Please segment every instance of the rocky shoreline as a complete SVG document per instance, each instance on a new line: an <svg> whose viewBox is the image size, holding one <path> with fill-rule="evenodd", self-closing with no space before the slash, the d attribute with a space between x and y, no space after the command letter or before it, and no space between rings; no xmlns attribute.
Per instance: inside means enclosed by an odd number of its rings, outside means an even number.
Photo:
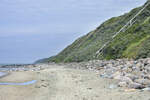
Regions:
<svg viewBox="0 0 150 100"><path fill-rule="evenodd" d="M147 59L132 60L124 59L112 60L106 61L108 60L97 60L86 62L84 62L76 64L75 63L69 64L68 65L78 69L86 69L94 71L98 73L99 73L100 77L103 78L115 79L119 81L117 85L119 87L125 87L131 89L137 89L150 91L150 58L145 58ZM77 66L79 67L76 67Z"/></svg>
<svg viewBox="0 0 150 100"><path fill-rule="evenodd" d="M147 59L132 60L124 59L112 60L106 61L108 60L95 60L87 62L74 63L70 63L64 64L65 63L59 64L52 63L48 64L23 65L13 66L12 65L2 66L0 68L1 71L5 71L9 72L14 71L38 71L46 69L50 68L49 67L49 65L64 65L68 67L69 68L79 69L86 70L94 71L99 74L101 78L105 78L118 80L118 82L116 85L119 87L123 87L131 89L138 89L143 90L150 91L150 58L145 58Z"/></svg>

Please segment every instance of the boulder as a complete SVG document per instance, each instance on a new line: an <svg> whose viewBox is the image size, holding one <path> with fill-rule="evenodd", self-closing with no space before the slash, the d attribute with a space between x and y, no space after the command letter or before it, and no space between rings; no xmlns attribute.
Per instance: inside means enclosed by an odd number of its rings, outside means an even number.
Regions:
<svg viewBox="0 0 150 100"><path fill-rule="evenodd" d="M100 77L103 78L107 78L112 79L113 78L112 75L104 73L105 74L100 74Z"/></svg>
<svg viewBox="0 0 150 100"><path fill-rule="evenodd" d="M124 76L128 77L133 81L139 78L138 76L130 73L128 73Z"/></svg>
<svg viewBox="0 0 150 100"><path fill-rule="evenodd" d="M123 82L126 82L128 84L133 83L132 79L128 78L130 77L123 76L123 78L122 76L120 80Z"/></svg>
<svg viewBox="0 0 150 100"><path fill-rule="evenodd" d="M150 86L150 80L148 79L136 79L135 82L143 85L147 85Z"/></svg>
<svg viewBox="0 0 150 100"><path fill-rule="evenodd" d="M143 88L142 91L149 91L150 93L150 88L149 87L147 88Z"/></svg>
<svg viewBox="0 0 150 100"><path fill-rule="evenodd" d="M113 74L112 75L113 79L115 79L120 80L122 76L121 74L122 73L118 71Z"/></svg>
<svg viewBox="0 0 150 100"><path fill-rule="evenodd" d="M128 86L127 82L119 82L118 85L120 87L127 87Z"/></svg>
<svg viewBox="0 0 150 100"><path fill-rule="evenodd" d="M131 83L127 86L130 88L137 89L141 89L145 88L142 84L136 83Z"/></svg>

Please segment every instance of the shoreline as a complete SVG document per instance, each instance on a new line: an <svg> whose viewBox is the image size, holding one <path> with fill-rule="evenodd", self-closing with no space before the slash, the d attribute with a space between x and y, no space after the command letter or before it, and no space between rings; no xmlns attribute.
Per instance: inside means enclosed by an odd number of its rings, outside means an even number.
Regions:
<svg viewBox="0 0 150 100"><path fill-rule="evenodd" d="M146 89L150 91L150 77L149 72L150 74L150 67L149 69L150 63L150 58L145 58L147 59L131 60L126 59L108 60L95 60L87 62L73 63L61 63L57 64L53 63L45 64L37 64L33 65L28 64L25 66L18 65L17 67L8 65L10 66L0 68L0 70L4 68L4 70L3 71L8 73L6 76L10 74L12 72L34 72L46 70L60 66L66 66L63 68L70 68L74 69L92 71L98 73L99 77L106 79L115 79L119 81L117 84L117 86L122 87L127 87L131 89L139 89L141 90ZM5 74L4 76L1 77L5 77Z"/></svg>
<svg viewBox="0 0 150 100"><path fill-rule="evenodd" d="M6 77L7 76L11 74L8 72L0 71L0 78Z"/></svg>
<svg viewBox="0 0 150 100"><path fill-rule="evenodd" d="M37 80L36 84L32 84L24 86L6 85L0 85L0 96L1 100L18 100L22 99L31 100L80 100L133 100L148 100L149 98L149 92L147 91L140 92L142 91L135 89L131 89L123 87L119 87L117 86L118 80L113 79L109 79L100 77L100 73L96 71L87 69L86 70L82 69L80 69L81 66L76 65L78 64L73 64L74 66L67 64L69 65L43 65L46 69L35 71L30 70L28 71L12 71L10 75L6 76L7 77L0 78L0 82L15 82L20 83L29 81L33 80Z"/></svg>

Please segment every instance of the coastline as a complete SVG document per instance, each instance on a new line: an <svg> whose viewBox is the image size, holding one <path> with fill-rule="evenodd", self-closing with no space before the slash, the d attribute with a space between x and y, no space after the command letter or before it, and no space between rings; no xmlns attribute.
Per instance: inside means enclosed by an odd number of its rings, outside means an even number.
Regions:
<svg viewBox="0 0 150 100"><path fill-rule="evenodd" d="M18 100L22 99L29 100L146 100L150 99L149 96L149 90L146 90L142 91L139 89L135 89L126 87L122 87L118 86L118 84L119 80L101 77L101 73L107 69L105 69L108 63L109 67L108 69L112 69L111 68L110 62L113 63L113 61L92 61L88 62L76 63L62 64L37 64L36 67L31 66L28 70L22 71L24 70L7 71L11 73L5 77L0 78L0 82L11 82L11 83L15 82L20 83L27 82L33 80L37 80L37 82L36 83L24 86L4 85L0 85L0 96L1 100ZM130 60L133 65L134 65L136 61L134 63ZM128 60L124 60L123 59L124 62ZM122 60L118 60L118 61L122 61ZM124 67L127 68L127 66Z"/></svg>

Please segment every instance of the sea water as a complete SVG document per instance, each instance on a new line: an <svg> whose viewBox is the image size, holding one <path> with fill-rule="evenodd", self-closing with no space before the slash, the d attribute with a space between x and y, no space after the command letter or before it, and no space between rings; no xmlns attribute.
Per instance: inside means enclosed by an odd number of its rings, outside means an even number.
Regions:
<svg viewBox="0 0 150 100"><path fill-rule="evenodd" d="M30 81L21 83L17 83L5 82L0 82L0 85L16 85L20 86L29 85L33 84L37 82L37 80L34 80Z"/></svg>
<svg viewBox="0 0 150 100"><path fill-rule="evenodd" d="M29 81L21 83L9 82L0 82L0 85L19 85L17 86L29 85L33 84L37 82L37 80L31 80L33 81ZM4 72L0 72L0 77L2 77L8 74L9 73Z"/></svg>
<svg viewBox="0 0 150 100"><path fill-rule="evenodd" d="M2 77L8 74L9 73L1 72L0 73L0 77Z"/></svg>

